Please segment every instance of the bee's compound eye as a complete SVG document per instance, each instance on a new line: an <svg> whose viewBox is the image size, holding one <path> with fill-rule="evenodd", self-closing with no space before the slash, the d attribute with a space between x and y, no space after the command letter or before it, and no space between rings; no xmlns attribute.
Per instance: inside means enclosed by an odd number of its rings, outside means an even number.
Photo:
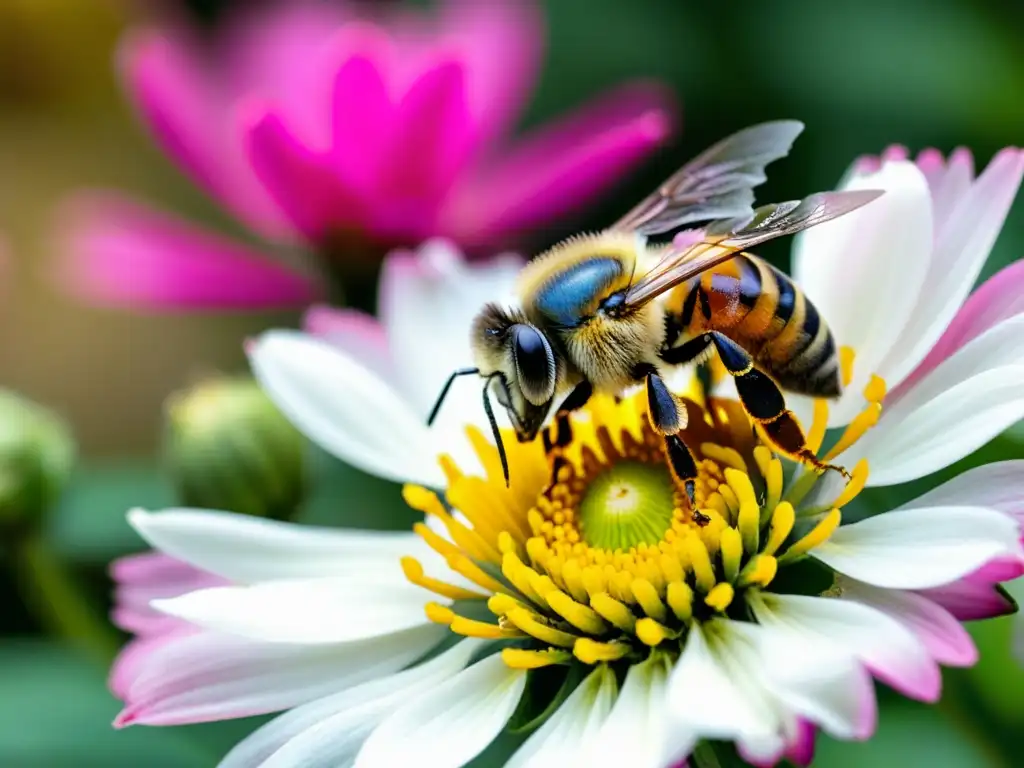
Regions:
<svg viewBox="0 0 1024 768"><path fill-rule="evenodd" d="M532 325L518 324L512 327L513 355L520 386L526 399L535 405L540 405L549 401L554 394L555 384L555 360L550 344L544 335Z"/></svg>

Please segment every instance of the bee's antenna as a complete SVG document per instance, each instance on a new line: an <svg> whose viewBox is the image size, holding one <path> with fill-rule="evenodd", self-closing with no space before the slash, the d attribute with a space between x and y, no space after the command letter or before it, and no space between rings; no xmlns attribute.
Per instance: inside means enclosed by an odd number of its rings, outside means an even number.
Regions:
<svg viewBox="0 0 1024 768"><path fill-rule="evenodd" d="M483 404L496 444L503 471L506 487L510 486L510 476L507 456L500 432L489 397L489 390L492 379L501 373L496 372L487 379L483 388Z"/></svg>
<svg viewBox="0 0 1024 768"><path fill-rule="evenodd" d="M456 370L449 376L431 410L427 420L427 426L431 426L436 418L441 407L453 383L456 378L464 375L479 374L479 368L473 367L471 368L462 368Z"/></svg>

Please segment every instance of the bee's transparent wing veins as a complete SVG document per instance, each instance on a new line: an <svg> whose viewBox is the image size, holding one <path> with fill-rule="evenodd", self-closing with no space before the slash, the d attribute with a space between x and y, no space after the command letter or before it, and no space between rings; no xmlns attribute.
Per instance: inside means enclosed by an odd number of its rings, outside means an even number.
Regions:
<svg viewBox="0 0 1024 768"><path fill-rule="evenodd" d="M752 189L766 181L765 166L787 155L793 143L804 127L799 121L774 121L747 128L717 143L692 160L668 179L654 192L613 225L612 229L636 231L644 235L660 234L697 222L731 218L752 214L754 198Z"/></svg>
<svg viewBox="0 0 1024 768"><path fill-rule="evenodd" d="M765 205L746 215L714 221L707 227L701 240L679 249L670 249L657 264L627 290L624 301L625 308L634 308L644 304L683 282L725 261L738 252L775 238L796 233L841 216L866 204L880 196L883 192L876 190L817 193L802 200Z"/></svg>

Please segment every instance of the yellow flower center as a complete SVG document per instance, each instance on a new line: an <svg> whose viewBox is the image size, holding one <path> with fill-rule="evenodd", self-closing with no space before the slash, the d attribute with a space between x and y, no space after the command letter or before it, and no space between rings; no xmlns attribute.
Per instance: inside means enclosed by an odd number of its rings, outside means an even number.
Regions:
<svg viewBox="0 0 1024 768"><path fill-rule="evenodd" d="M648 426L645 398L640 394L619 402L596 396L581 417L573 421L571 444L558 459L545 455L540 441L523 445L506 436L512 485L506 488L496 450L475 428L468 431L487 477L465 476L448 457L441 458L448 480L445 503L434 493L414 485L404 488L407 502L441 524L446 535L421 522L415 528L460 579L429 573L412 557L402 561L408 579L446 600L427 603L427 616L461 635L504 641L503 658L512 666L534 668L578 660L587 664L646 658L654 648L677 654L690 624L721 614L743 617L744 593L769 587L783 568L797 563L832 534L840 522L840 507L857 495L866 480L867 464L858 465L841 495L827 508L797 515L794 488L784 489L782 461L757 442L752 426L739 404L731 400L685 401L689 419L681 437L694 453L699 467L693 508L669 470L662 438ZM494 620L484 620L483 605Z"/></svg>

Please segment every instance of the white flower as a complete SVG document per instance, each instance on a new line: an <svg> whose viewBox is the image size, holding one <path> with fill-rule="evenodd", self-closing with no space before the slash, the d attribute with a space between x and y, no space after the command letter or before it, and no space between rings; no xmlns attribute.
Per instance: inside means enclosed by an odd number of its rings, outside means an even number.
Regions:
<svg viewBox="0 0 1024 768"><path fill-rule="evenodd" d="M474 438L486 476L474 478L450 466L445 495L451 508L422 486L406 486L405 500L427 516L414 535L316 529L198 510L134 511L129 521L156 548L228 583L153 601L153 607L192 629L165 637L121 676L127 702L121 724L190 722L290 709L239 744L224 761L225 766L463 765L484 749L512 719L529 720L549 706L560 679L580 680L513 757L511 765L665 766L685 758L700 739L732 739L749 760L808 759L817 727L838 738L863 739L875 729L874 676L911 697L933 702L939 695L939 664L964 666L976 660L972 641L935 591L997 563L1024 563L1015 519L980 500L947 499L837 528L840 510L810 520L797 517L777 459L752 441L750 425L733 402L704 416L695 403L684 440L700 448L699 518L686 510L637 395L618 404L597 397L588 408L590 420L575 425L569 463L552 479L542 447L509 441L512 487L506 488L493 445ZM594 541L612 534L630 551L613 554ZM315 412L312 399L296 412Z"/></svg>

